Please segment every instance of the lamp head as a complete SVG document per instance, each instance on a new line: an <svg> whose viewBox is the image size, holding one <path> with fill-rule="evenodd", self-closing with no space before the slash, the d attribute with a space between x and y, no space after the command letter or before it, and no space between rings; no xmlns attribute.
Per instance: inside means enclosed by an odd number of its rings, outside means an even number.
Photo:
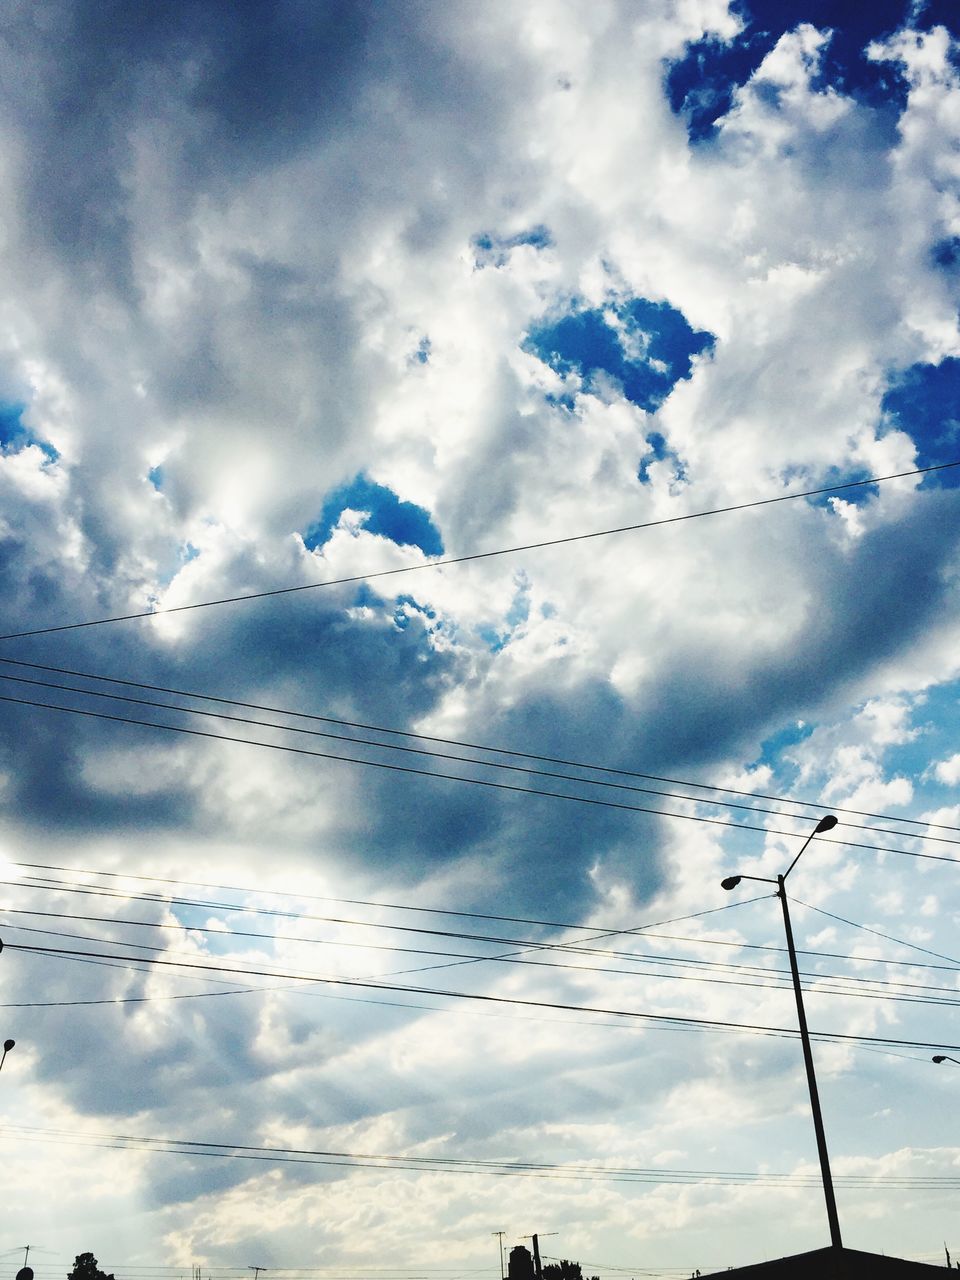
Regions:
<svg viewBox="0 0 960 1280"><path fill-rule="evenodd" d="M16 1043L14 1039L8 1039L4 1041L3 1046L4 1052L8 1052L14 1047Z"/></svg>
<svg viewBox="0 0 960 1280"><path fill-rule="evenodd" d="M736 875L724 879L721 883L723 889L728 891L734 889L741 881L742 876Z"/></svg>
<svg viewBox="0 0 960 1280"><path fill-rule="evenodd" d="M814 834L820 834L832 829L837 825L838 819L833 815L827 815L820 820L816 826Z"/></svg>
<svg viewBox="0 0 960 1280"><path fill-rule="evenodd" d="M933 1062L938 1064L946 1060L946 1055L934 1055L932 1059Z"/></svg>

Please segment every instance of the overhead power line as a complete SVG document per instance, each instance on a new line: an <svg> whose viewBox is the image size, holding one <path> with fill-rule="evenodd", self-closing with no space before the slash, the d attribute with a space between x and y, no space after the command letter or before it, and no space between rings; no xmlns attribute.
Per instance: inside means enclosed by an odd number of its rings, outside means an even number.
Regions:
<svg viewBox="0 0 960 1280"><path fill-rule="evenodd" d="M788 970L669 957L617 953L635 962L631 969L550 959L532 959L530 954L541 950L563 951L557 944L533 944L521 952L478 956L463 953L334 939L282 937L276 935L101 917L77 916L6 909L6 915L16 914L166 930L172 929L230 937L268 939L289 944L318 944L341 948L454 958L453 964L435 964L373 976L382 978L477 963L503 964L563 970L570 973L691 982L771 990L792 990ZM805 989L813 996L831 996L943 1007L960 1007L960 992L957 988L875 979L854 975L823 974L813 971L802 971ZM52 937L155 952L173 960L180 955L163 947L121 939L92 938L88 935L3 921L3 928ZM248 988L250 993L263 988Z"/></svg>
<svg viewBox="0 0 960 1280"><path fill-rule="evenodd" d="M820 1187L819 1178L813 1173L619 1166L589 1163L507 1160L431 1155L371 1153L357 1153L334 1149L292 1148L200 1140L7 1124L0 1131L0 1136L22 1140L204 1157L265 1160L276 1163L297 1163L441 1173L486 1174L492 1176L538 1177L582 1181L626 1181L664 1185L685 1185L705 1183L712 1185L754 1185L789 1188ZM836 1180L851 1189L901 1188L954 1189L960 1186L960 1175L953 1171L945 1174L904 1175L838 1174Z"/></svg>
<svg viewBox="0 0 960 1280"><path fill-rule="evenodd" d="M854 481L849 481L805 491L791 493L617 527L429 561L313 583L300 584L187 604L49 626L0 635L0 641L18 639L245 602L360 582L365 582L428 569L433 569L570 544L751 509L874 485L901 478L907 478L939 472L960 466L957 461Z"/></svg>
<svg viewBox="0 0 960 1280"><path fill-rule="evenodd" d="M0 701L32 708L50 710L72 715L172 732L194 737L236 743L289 754L353 764L398 774L412 775L477 786L515 794L536 795L556 800L636 813L642 813L721 827L794 837L794 832L743 822L736 822L594 797L559 792L460 774L449 773L284 744L191 728L154 721L4 695L0 695ZM960 863L960 858L939 854L911 851L823 836L822 841L844 847L952 863ZM568 778L574 785L583 780Z"/></svg>
<svg viewBox="0 0 960 1280"><path fill-rule="evenodd" d="M666 924L677 923L743 907L768 898L770 894L728 902L723 905L687 915L631 928L605 929L580 923L547 921L521 917L498 916L353 899L323 898L319 900L395 910L523 924L556 929L588 931L590 938L554 942L377 921L358 921L350 918L234 903L169 894L133 893L100 886L83 885L49 877L29 877L25 880L3 880L0 885L166 906L252 915L305 922L368 927L390 932L474 941L491 945L521 946L544 950L554 949L582 955L613 955L624 959L636 953L593 947L590 943L612 936L680 942L689 945L732 948L780 955L787 954L784 946L652 932ZM958 972L958 963L942 964L816 950L800 949L797 955L867 964ZM154 882L162 878L111 873L79 868L57 868L75 873ZM260 889L239 886L206 886L259 895ZM898 939L890 940L915 949L915 945ZM177 884L181 882L164 878L163 883Z"/></svg>
<svg viewBox="0 0 960 1280"><path fill-rule="evenodd" d="M823 803L747 791L609 766L401 730L175 688L145 682L13 659L0 656L0 664L215 704L392 737L501 756L576 769L621 778L635 778L753 800L764 800L822 813ZM201 715L293 733L474 764L485 767L575 781L584 785L601 786L771 815L801 818L805 816L699 795L691 795L618 783L590 777L577 777L521 766L376 740L219 713L47 681L0 673L0 679L115 701L121 701L194 715ZM834 806L832 812L931 829L960 832L960 827ZM840 823L851 828L907 838L959 844L960 840L845 822Z"/></svg>
<svg viewBox="0 0 960 1280"><path fill-rule="evenodd" d="M287 972L215 962L201 964L195 961L184 961L65 948L43 947L13 942L7 943L5 949L43 956L93 958L134 963L193 972L214 973L283 979L351 988L432 996L488 1004L503 1004L527 1008L544 1008L568 1012L601 1014L646 1023L700 1029L706 1031L721 1030L795 1038L800 1034L791 1028L624 1009L470 992L336 976ZM881 1036L872 1036L820 1030L814 1034L814 1039L832 1043L869 1044L960 1052L960 1045Z"/></svg>

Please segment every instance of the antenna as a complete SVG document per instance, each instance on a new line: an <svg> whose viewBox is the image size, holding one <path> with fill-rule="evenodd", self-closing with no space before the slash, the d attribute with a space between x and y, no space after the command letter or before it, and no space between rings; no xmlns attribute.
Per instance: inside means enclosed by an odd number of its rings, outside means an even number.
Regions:
<svg viewBox="0 0 960 1280"><path fill-rule="evenodd" d="M541 1259L539 1249L539 1235L554 1236L560 1233L555 1231L547 1233L535 1233L530 1236L524 1236L520 1238L532 1240L535 1274L536 1280L542 1280L542 1270Z"/></svg>
<svg viewBox="0 0 960 1280"><path fill-rule="evenodd" d="M490 1232L499 1238L500 1272L501 1280L505 1280L504 1273L503 1242L503 1238L506 1232L500 1231Z"/></svg>

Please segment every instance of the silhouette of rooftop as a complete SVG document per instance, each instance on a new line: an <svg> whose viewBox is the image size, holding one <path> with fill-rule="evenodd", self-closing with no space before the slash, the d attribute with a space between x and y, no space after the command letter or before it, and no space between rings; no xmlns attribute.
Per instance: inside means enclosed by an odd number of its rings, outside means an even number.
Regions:
<svg viewBox="0 0 960 1280"><path fill-rule="evenodd" d="M745 1280L924 1280L943 1273L946 1268L853 1249L828 1247L777 1259L702 1275L700 1280L730 1280L739 1276Z"/></svg>

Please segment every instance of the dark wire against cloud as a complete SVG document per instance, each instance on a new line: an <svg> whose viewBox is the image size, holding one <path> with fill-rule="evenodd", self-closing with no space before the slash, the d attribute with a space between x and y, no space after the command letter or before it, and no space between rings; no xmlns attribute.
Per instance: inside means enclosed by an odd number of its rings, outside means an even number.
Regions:
<svg viewBox="0 0 960 1280"><path fill-rule="evenodd" d="M235 596L83 621L53 625L0 635L2 641L93 627L169 614L275 597L317 589L371 581L403 574L569 544L678 523L879 484L889 480L913 477L960 467L960 459L908 471L844 482L821 487L623 526L453 557L314 583L301 584Z"/></svg>

